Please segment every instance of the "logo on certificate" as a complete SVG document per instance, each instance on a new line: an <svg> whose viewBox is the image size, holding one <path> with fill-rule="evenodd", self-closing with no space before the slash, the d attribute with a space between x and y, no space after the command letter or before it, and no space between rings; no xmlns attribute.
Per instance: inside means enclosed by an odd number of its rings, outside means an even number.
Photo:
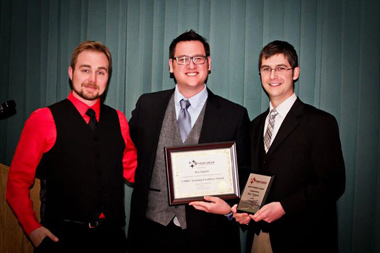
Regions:
<svg viewBox="0 0 380 253"><path fill-rule="evenodd" d="M194 168L197 164L198 163L194 160L193 160L188 163L191 165L188 165L192 168Z"/></svg>

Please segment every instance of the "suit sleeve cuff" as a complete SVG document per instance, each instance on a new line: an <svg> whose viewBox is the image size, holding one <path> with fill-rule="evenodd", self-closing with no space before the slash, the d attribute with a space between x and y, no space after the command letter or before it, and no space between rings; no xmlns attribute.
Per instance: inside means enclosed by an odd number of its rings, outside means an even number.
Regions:
<svg viewBox="0 0 380 253"><path fill-rule="evenodd" d="M223 216L227 217L227 218L230 222L233 218L233 212L231 212Z"/></svg>

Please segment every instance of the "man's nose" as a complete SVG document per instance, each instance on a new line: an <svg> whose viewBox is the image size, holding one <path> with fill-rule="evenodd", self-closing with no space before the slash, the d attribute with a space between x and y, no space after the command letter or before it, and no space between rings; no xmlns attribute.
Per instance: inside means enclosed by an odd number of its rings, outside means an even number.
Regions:
<svg viewBox="0 0 380 253"><path fill-rule="evenodd" d="M270 74L270 78L273 79L278 76L277 75L276 69L271 69Z"/></svg>
<svg viewBox="0 0 380 253"><path fill-rule="evenodd" d="M193 59L190 59L190 61L188 65L186 66L191 69L195 68L196 65L194 64Z"/></svg>
<svg viewBox="0 0 380 253"><path fill-rule="evenodd" d="M91 74L90 72L89 78L89 82L91 82L95 83L96 81L97 75L96 77L96 72L92 72Z"/></svg>

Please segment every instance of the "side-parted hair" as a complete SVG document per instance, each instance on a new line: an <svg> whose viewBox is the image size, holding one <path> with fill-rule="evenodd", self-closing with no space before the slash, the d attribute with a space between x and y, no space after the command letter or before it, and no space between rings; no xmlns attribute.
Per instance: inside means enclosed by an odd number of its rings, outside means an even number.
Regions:
<svg viewBox="0 0 380 253"><path fill-rule="evenodd" d="M112 58L111 54L109 50L105 45L100 42L96 41L84 41L75 48L72 54L71 61L70 65L72 69L75 69L75 65L77 61L78 55L85 50L90 50L98 52L104 53L107 58L109 63L108 70L109 76L111 76L112 70Z"/></svg>
<svg viewBox="0 0 380 253"><path fill-rule="evenodd" d="M199 41L203 44L205 51L207 57L210 56L210 47L206 39L200 35L195 32L195 31L191 29L192 30L187 31L180 35L171 42L169 49L169 59L173 59L174 57L176 45L180 42L187 41Z"/></svg>
<svg viewBox="0 0 380 253"><path fill-rule="evenodd" d="M292 68L293 69L297 67L298 67L298 57L296 51L292 45L285 41L281 41L277 40L272 42L271 42L264 47L261 51L259 58L258 68L260 70L262 62L262 59L267 59L275 55L279 54L283 54L288 61Z"/></svg>

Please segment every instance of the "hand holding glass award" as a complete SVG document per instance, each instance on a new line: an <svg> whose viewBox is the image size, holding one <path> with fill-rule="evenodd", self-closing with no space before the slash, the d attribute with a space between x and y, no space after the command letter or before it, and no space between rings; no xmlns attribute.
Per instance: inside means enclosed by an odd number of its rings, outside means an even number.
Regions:
<svg viewBox="0 0 380 253"><path fill-rule="evenodd" d="M265 202L270 188L274 178L274 176L268 176L252 173L251 173L249 177L243 192L239 203L237 209L238 212L243 212L253 214L257 212L262 206Z"/></svg>

